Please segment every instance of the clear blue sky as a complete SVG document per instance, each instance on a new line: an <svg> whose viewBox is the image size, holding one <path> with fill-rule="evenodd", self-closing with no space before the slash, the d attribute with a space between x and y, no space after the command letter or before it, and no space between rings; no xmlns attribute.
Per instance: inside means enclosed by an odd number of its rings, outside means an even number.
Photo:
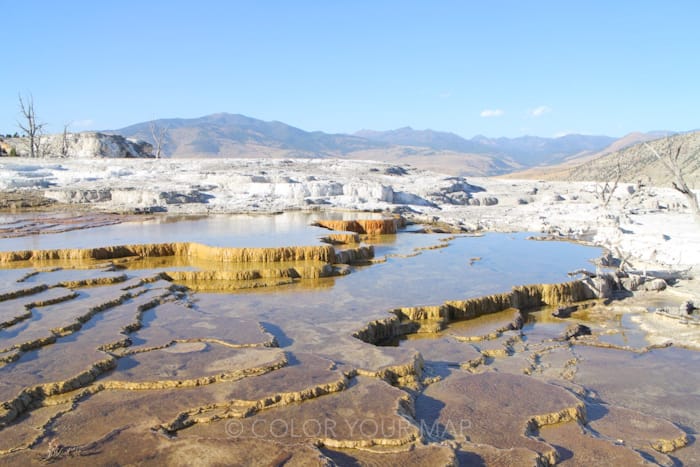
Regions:
<svg viewBox="0 0 700 467"><path fill-rule="evenodd" d="M461 135L516 136L525 134L552 136L571 132L620 136L631 131L688 130L700 127L700 1L673 1L331 1L182 1L114 0L72 1L6 0L1 2L0 133L17 131L18 93L33 94L37 115L55 132L71 121L73 130L114 129L156 118L190 118L218 112L239 113L266 120L278 120L308 130L349 133L364 128L383 130L405 126L451 131Z"/></svg>

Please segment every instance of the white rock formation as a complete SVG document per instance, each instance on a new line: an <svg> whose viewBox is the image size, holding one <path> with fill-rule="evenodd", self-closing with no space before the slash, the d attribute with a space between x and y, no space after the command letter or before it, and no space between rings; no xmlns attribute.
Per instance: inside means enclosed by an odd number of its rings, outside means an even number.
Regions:
<svg viewBox="0 0 700 467"><path fill-rule="evenodd" d="M294 209L322 209L400 212L419 220L440 221L468 231L527 231L588 241L606 248L621 258L628 257L636 269L655 264L681 269L700 265L700 238L697 227L680 194L669 188L648 187L643 194L620 185L607 207L596 197L595 184L584 182L550 182L507 180L490 178L466 180L408 167L397 170L390 165L377 162L324 159L191 159L54 159L0 158L0 190L41 190L46 197L68 204L81 203L90 209L131 212L145 209L185 214L192 213L272 212Z"/></svg>
<svg viewBox="0 0 700 467"><path fill-rule="evenodd" d="M69 133L65 135L65 143L63 134L41 135L39 146L42 157L62 157L83 159L88 158L145 158L154 157L152 145L144 141L128 139L118 135L110 135L97 132L83 132L81 133ZM10 138L3 141L5 146L9 148L14 147L19 157L29 157L29 143L28 138Z"/></svg>

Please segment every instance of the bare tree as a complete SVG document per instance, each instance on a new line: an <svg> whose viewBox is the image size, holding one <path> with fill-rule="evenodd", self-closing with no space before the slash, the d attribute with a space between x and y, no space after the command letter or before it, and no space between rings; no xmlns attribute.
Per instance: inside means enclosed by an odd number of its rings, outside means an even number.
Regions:
<svg viewBox="0 0 700 467"><path fill-rule="evenodd" d="M700 223L700 205L697 194L688 186L685 180L680 160L681 151L683 146L680 142L674 152L671 140L667 138L667 150L663 155L647 143L643 143L665 167L673 178L672 183L673 188L684 195L688 200L691 209L695 216L696 221Z"/></svg>
<svg viewBox="0 0 700 467"><path fill-rule="evenodd" d="M65 123L63 127L63 131L61 139L60 152L61 156L63 157L67 157L68 155L68 129L70 125L70 123Z"/></svg>
<svg viewBox="0 0 700 467"><path fill-rule="evenodd" d="M154 143L154 153L156 158L159 159L161 156L162 149L167 136L168 128L167 126L163 127L158 126L155 122L151 122L149 126Z"/></svg>
<svg viewBox="0 0 700 467"><path fill-rule="evenodd" d="M19 98L20 110L24 118L24 122L18 122L19 128L26 134L29 139L29 147L30 157L40 157L42 154L41 138L43 133L43 129L46 124L37 122L32 95L30 94L29 98L26 103L19 94Z"/></svg>
<svg viewBox="0 0 700 467"><path fill-rule="evenodd" d="M613 195L619 184L619 182L622 177L622 172L619 159L617 165L615 177L614 181L611 183L609 180L605 182L605 185L601 187L599 184L596 184L595 191L595 196L599 199L602 204L603 209L607 207L611 200Z"/></svg>

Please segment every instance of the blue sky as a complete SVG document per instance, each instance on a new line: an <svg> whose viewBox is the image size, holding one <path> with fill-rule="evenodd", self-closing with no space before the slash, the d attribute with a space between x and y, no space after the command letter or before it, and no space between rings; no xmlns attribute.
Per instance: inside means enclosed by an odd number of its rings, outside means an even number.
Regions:
<svg viewBox="0 0 700 467"><path fill-rule="evenodd" d="M56 132L69 122L73 130L114 129L156 118L190 118L218 112L239 113L266 120L278 120L310 131L353 132L363 128L386 130L404 126L449 131L465 136L555 136L568 133L623 135L632 131L669 130L681 131L700 128L700 1L683 1L293 1L79 1L2 1L0 87L0 133L15 132L19 116L17 93L33 95L37 116Z"/></svg>

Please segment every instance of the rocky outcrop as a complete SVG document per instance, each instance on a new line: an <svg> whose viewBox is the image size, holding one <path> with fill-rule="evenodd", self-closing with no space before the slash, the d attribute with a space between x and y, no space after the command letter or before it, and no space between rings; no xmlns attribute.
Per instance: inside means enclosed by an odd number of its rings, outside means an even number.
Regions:
<svg viewBox="0 0 700 467"><path fill-rule="evenodd" d="M581 324L573 324L568 327L559 339L563 341L566 340L577 339L583 336L588 336L592 334L592 330L588 326Z"/></svg>
<svg viewBox="0 0 700 467"><path fill-rule="evenodd" d="M528 308L545 305L555 306L561 304L576 302L589 299L596 298L595 292L587 281L572 281L568 282L555 284L543 284L515 287L513 290L512 306L518 308Z"/></svg>
<svg viewBox="0 0 700 467"><path fill-rule="evenodd" d="M0 156L9 156L10 154L13 150L13 146L7 143L4 139L0 138Z"/></svg>
<svg viewBox="0 0 700 467"><path fill-rule="evenodd" d="M247 248L212 247L203 244L186 242L186 243L138 244L79 249L27 250L0 252L0 263L9 263L19 261L78 260L104 260L133 257L143 258L177 256L210 261L238 263L269 263L291 261L316 261L326 263L344 263L372 258L375 250L370 246L336 252L331 245L289 247Z"/></svg>
<svg viewBox="0 0 700 467"><path fill-rule="evenodd" d="M337 251L330 245L293 247L243 248L212 247L196 243L165 243L161 244L141 244L81 249L33 250L0 253L0 264L21 261L33 261L37 262L57 260L68 261L111 260L120 259L124 262L147 258L169 257L195 259L218 263L232 263L250 266L232 270L215 269L195 271L170 271L161 273L159 277L186 285L194 290L229 291L288 285L304 279L312 280L350 274L350 264L367 264L374 256L373 246L360 246ZM119 275L64 281L54 285L69 288L111 284L126 281L127 275ZM26 289L14 289L0 294L1 301L35 293L47 289L45 284ZM14 313L6 319L0 315L0 328L27 319L31 315Z"/></svg>
<svg viewBox="0 0 700 467"><path fill-rule="evenodd" d="M374 248L371 246L363 246L357 248L340 250L335 252L335 258L334 263L348 264L361 263L359 264L366 263L374 257Z"/></svg>
<svg viewBox="0 0 700 467"><path fill-rule="evenodd" d="M394 365L385 366L376 370L368 370L360 368L356 369L353 375L357 375L381 379L394 386L411 387L415 387L422 377L425 363L420 352L414 352L409 358L407 362Z"/></svg>
<svg viewBox="0 0 700 467"><path fill-rule="evenodd" d="M359 234L355 233L333 233L320 239L324 242L332 245L337 244L353 244L360 243L360 239Z"/></svg>
<svg viewBox="0 0 700 467"><path fill-rule="evenodd" d="M596 298L595 293L585 281L572 281L558 284L540 284L514 287L511 292L491 295L459 301L447 301L441 305L399 308L391 310L392 316L371 322L361 329L355 332L353 336L365 342L376 344L405 335L420 332L427 325L430 333L440 330L444 324L455 321L467 320L513 308L520 310L547 305L554 306ZM501 331L516 330L522 327L523 318L519 315Z"/></svg>
<svg viewBox="0 0 700 467"><path fill-rule="evenodd" d="M80 133L56 134L42 136L40 142L40 152L43 157L96 158L153 158L153 146L145 141L125 138L119 135L110 135L97 132L84 132ZM4 146L14 148L17 155L24 158L29 156L29 147L28 138L12 138L5 140Z"/></svg>
<svg viewBox="0 0 700 467"><path fill-rule="evenodd" d="M100 203L109 202L130 205L138 205L140 209L147 208L152 212L166 210L166 205L199 204L206 204L213 197L197 189L179 191L175 190L163 191L107 188L97 189L70 189L49 189L44 192L46 198L60 203L73 204Z"/></svg>
<svg viewBox="0 0 700 467"><path fill-rule="evenodd" d="M276 268L254 269L243 271L222 271L218 270L206 271L169 271L162 274L170 280L181 282L192 283L218 281L244 281L262 279L291 278L296 279L314 279L326 277L331 277L341 274L329 264L323 264L315 266L301 266L285 268Z"/></svg>
<svg viewBox="0 0 700 467"><path fill-rule="evenodd" d="M370 236L388 234L396 234L397 230L401 223L401 219L393 218L388 219L370 219L348 220L323 220L317 221L314 225L336 231L353 232Z"/></svg>

